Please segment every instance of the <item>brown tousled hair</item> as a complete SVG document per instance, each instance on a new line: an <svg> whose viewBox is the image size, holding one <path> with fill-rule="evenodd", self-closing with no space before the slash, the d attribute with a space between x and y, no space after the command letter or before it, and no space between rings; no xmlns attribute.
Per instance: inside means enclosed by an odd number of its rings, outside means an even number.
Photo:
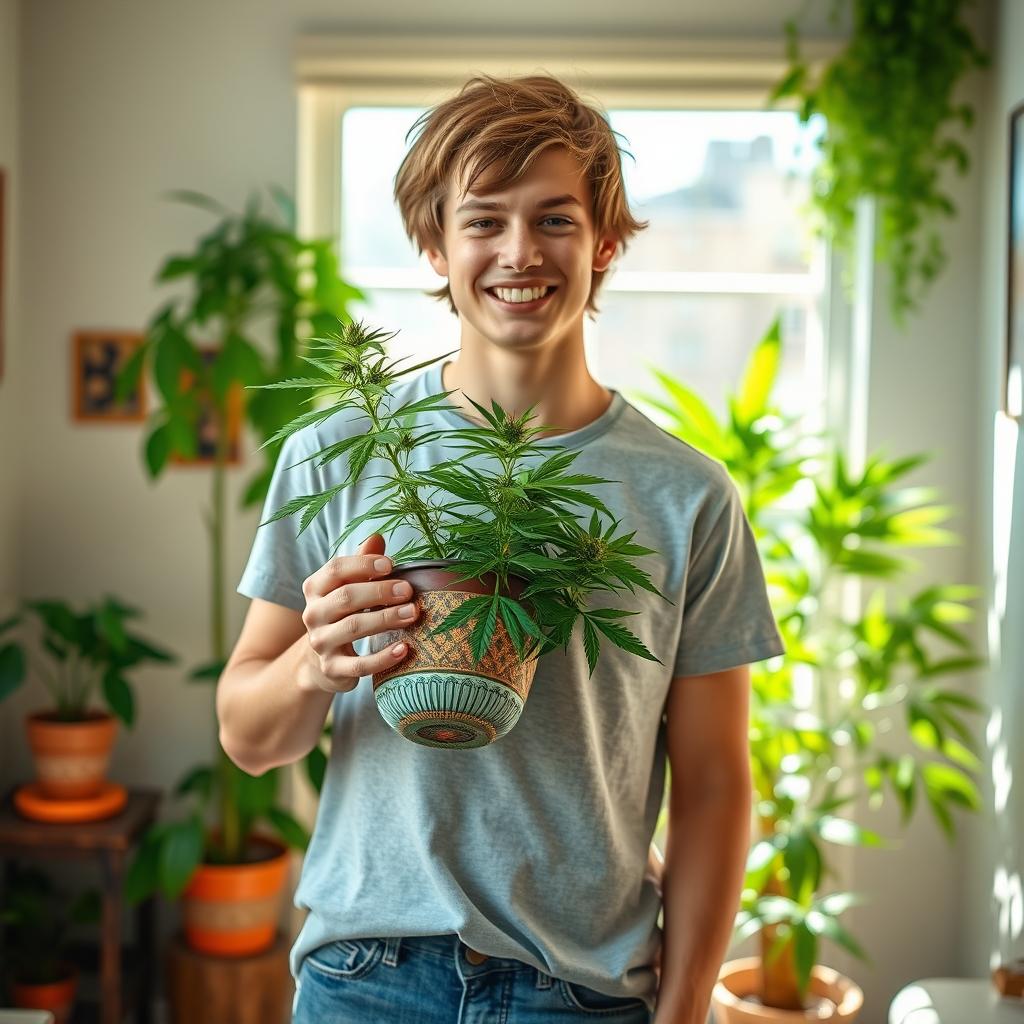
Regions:
<svg viewBox="0 0 1024 1024"><path fill-rule="evenodd" d="M487 168L496 167L495 190L502 190L521 177L544 149L562 144L577 158L591 186L595 235L615 234L623 253L630 238L650 223L635 220L628 207L622 176L620 150L608 121L599 110L583 102L575 91L556 78L544 74L502 79L482 72L467 81L455 95L423 113L406 134L406 141L417 128L422 128L395 175L394 194L407 234L422 254L425 246L443 248L443 205L448 193L449 181L468 182L468 191ZM606 271L593 271L586 311L596 313L595 297ZM452 314L459 315L447 283L441 289L428 293L432 298L447 299Z"/></svg>

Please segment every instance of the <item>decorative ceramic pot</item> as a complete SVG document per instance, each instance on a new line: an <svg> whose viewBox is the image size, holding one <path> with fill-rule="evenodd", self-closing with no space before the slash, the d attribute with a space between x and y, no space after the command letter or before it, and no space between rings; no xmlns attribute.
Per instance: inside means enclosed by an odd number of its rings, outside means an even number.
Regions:
<svg viewBox="0 0 1024 1024"><path fill-rule="evenodd" d="M81 721L62 721L53 711L40 711L28 715L26 722L26 731L36 768L38 786L43 796L57 800L71 800L95 797L103 788L117 729L117 721L108 713L89 710Z"/></svg>
<svg viewBox="0 0 1024 1024"><path fill-rule="evenodd" d="M823 965L816 965L812 968L807 1006L804 1010L787 1010L764 1005L755 996L760 982L761 957L755 956L730 961L722 965L711 999L716 1024L801 1024L808 1021L854 1022L863 1006L863 991L853 981L835 970Z"/></svg>
<svg viewBox="0 0 1024 1024"><path fill-rule="evenodd" d="M284 844L268 836L258 835L250 839L250 861L238 864L200 864L182 894L182 923L185 940L192 949L217 956L242 957L262 952L273 944L277 929L282 894L288 873L289 851Z"/></svg>
<svg viewBox="0 0 1024 1024"><path fill-rule="evenodd" d="M373 675L374 698L384 721L409 740L427 746L452 749L476 748L488 744L509 733L520 717L534 677L537 662L536 655L523 662L499 616L489 649L479 663L475 663L469 642L474 620L442 635L432 636L428 634L469 598L495 593L495 575L457 582L460 574L448 568L454 560L407 562L394 567L391 576L409 581L419 614L410 626L372 636L370 650L375 653L400 641L407 644L407 656L390 668ZM518 599L526 584L519 577L509 577L506 596Z"/></svg>

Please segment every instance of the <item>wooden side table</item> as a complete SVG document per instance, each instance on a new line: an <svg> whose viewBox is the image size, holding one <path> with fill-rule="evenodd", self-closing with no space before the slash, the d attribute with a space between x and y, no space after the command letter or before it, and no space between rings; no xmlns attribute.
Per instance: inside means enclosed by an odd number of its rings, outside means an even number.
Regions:
<svg viewBox="0 0 1024 1024"><path fill-rule="evenodd" d="M129 852L155 818L162 793L158 790L129 789L127 805L118 815L103 820L70 824L54 824L27 820L13 806L14 787L6 795L0 809L0 857L94 860L99 863L101 876L102 910L100 964L100 1021L104 1024L123 1024L122 980L122 942L123 882ZM136 912L136 938L138 949L138 994L136 1019L141 1024L150 1024L156 954L155 900L151 898L139 903Z"/></svg>

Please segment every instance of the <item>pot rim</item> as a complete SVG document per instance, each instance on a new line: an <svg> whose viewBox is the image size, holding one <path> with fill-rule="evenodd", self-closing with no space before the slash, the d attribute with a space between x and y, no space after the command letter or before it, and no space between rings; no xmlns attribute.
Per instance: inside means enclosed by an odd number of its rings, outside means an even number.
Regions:
<svg viewBox="0 0 1024 1024"><path fill-rule="evenodd" d="M109 720L115 717L111 712L96 708L88 708L85 712L86 717L69 720L62 720L49 717L57 714L57 708L50 707L28 712L25 717L27 722L41 722L49 726L68 727L87 725L92 725Z"/></svg>
<svg viewBox="0 0 1024 1024"><path fill-rule="evenodd" d="M273 856L264 860L250 862L246 861L226 864L213 864L203 861L197 866L197 870L201 869L213 872L224 871L235 871L251 868L259 868L279 862L290 854L291 848L282 840L263 831L252 833L249 837L249 841L261 842L273 848L275 852ZM209 830L212 834L217 835L217 830Z"/></svg>
<svg viewBox="0 0 1024 1024"><path fill-rule="evenodd" d="M427 559L393 563L392 572L397 573L408 570L431 568L447 569L451 566L460 564L462 560L456 559ZM525 588L529 581L519 573L509 572L507 578L519 580ZM481 577L470 577L464 581L477 580ZM494 570L490 570L486 575L494 576Z"/></svg>
<svg viewBox="0 0 1024 1024"><path fill-rule="evenodd" d="M79 978L81 971L77 964L71 960L61 958L60 966L64 973L58 980L49 982L27 982L19 980L16 974L12 976L12 984L21 988L30 989L37 989L50 988L58 986L65 986Z"/></svg>
<svg viewBox="0 0 1024 1024"><path fill-rule="evenodd" d="M863 989L854 979L835 968L822 963L814 963L811 977L827 985L836 985L840 990L842 998L835 1003L837 1010L841 1009L846 1012L861 1008L863 1004ZM724 1005L737 1007L747 1002L744 997L736 994L725 985L724 978L734 974L760 969L762 958L758 955L736 958L724 962L714 986L714 995ZM794 1014L794 1020L813 1019L801 1015L801 1011L788 1011Z"/></svg>

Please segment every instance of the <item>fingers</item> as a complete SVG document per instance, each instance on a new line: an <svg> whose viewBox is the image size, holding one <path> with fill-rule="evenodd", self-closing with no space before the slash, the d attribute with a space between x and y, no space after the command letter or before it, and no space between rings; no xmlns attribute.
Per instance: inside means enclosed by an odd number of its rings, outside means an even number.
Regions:
<svg viewBox="0 0 1024 1024"><path fill-rule="evenodd" d="M303 593L307 601L323 596L350 582L369 580L387 575L393 568L391 559L378 552L371 552L345 556L337 556L331 559L303 582Z"/></svg>
<svg viewBox="0 0 1024 1024"><path fill-rule="evenodd" d="M407 655L406 645L391 645L375 653L357 655L352 645L355 640L410 626L418 616L411 585L407 581L387 577L393 570L392 560L383 554L384 537L374 534L362 542L356 554L333 558L303 582L306 605L303 618L312 647L319 657L325 685L340 690L351 690L359 678L388 669Z"/></svg>

